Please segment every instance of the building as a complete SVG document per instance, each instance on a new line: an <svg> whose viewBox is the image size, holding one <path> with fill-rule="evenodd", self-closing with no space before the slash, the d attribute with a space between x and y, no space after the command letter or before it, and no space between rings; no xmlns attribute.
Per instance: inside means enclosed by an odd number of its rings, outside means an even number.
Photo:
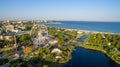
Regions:
<svg viewBox="0 0 120 67"><path fill-rule="evenodd" d="M82 34L84 32L78 31L77 32L78 34Z"/></svg>
<svg viewBox="0 0 120 67"><path fill-rule="evenodd" d="M0 35L0 40L6 40L13 41L14 40L14 36L6 35Z"/></svg>
<svg viewBox="0 0 120 67"><path fill-rule="evenodd" d="M109 47L111 44L112 43L108 43Z"/></svg>
<svg viewBox="0 0 120 67"><path fill-rule="evenodd" d="M53 39L49 37L48 38L49 44L57 44L58 42L58 41Z"/></svg>
<svg viewBox="0 0 120 67"><path fill-rule="evenodd" d="M54 58L59 59L63 58L61 57L63 56L57 56Z"/></svg>
<svg viewBox="0 0 120 67"><path fill-rule="evenodd" d="M62 51L60 49L56 48L55 48L50 52L53 53L62 53Z"/></svg>
<svg viewBox="0 0 120 67"><path fill-rule="evenodd" d="M40 30L36 32L38 32L35 38L33 38L33 43L36 45L40 45L45 44L45 42L48 38L48 31L46 26L40 25L42 26L38 27L39 29Z"/></svg>
<svg viewBox="0 0 120 67"><path fill-rule="evenodd" d="M4 40L4 36L2 35L0 35L0 40Z"/></svg>
<svg viewBox="0 0 120 67"><path fill-rule="evenodd" d="M7 28L5 29L11 31L14 30L15 26L14 28L14 25L8 25L4 27Z"/></svg>

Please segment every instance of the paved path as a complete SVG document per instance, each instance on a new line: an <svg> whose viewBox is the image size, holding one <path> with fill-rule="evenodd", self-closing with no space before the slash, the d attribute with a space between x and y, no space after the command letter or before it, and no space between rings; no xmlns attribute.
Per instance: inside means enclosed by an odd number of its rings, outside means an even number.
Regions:
<svg viewBox="0 0 120 67"><path fill-rule="evenodd" d="M0 50L0 52L9 50L15 48L16 48L16 46L12 46L14 47L2 48Z"/></svg>

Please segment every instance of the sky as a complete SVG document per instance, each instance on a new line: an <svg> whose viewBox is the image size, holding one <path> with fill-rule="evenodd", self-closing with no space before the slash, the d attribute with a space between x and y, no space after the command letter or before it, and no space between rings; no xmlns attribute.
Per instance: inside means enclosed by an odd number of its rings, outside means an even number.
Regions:
<svg viewBox="0 0 120 67"><path fill-rule="evenodd" d="M120 21L120 0L0 0L0 20L69 20L86 21Z"/></svg>

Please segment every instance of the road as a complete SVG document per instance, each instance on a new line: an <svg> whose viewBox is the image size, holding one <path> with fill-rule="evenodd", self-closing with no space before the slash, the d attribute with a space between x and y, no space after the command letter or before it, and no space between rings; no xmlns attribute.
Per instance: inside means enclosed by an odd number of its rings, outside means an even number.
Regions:
<svg viewBox="0 0 120 67"><path fill-rule="evenodd" d="M12 46L14 47L2 48L1 47L0 52L9 50L17 47L18 46Z"/></svg>

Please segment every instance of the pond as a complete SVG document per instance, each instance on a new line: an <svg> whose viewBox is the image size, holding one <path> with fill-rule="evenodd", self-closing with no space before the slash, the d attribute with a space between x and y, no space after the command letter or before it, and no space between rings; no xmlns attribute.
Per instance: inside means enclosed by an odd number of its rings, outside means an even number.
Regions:
<svg viewBox="0 0 120 67"><path fill-rule="evenodd" d="M88 38L89 34L87 35L85 35L80 38L79 38L77 42L79 43L82 42L87 38Z"/></svg>
<svg viewBox="0 0 120 67"><path fill-rule="evenodd" d="M73 52L72 57L72 59L70 61L63 65L63 67L120 67L120 64L118 64L113 61L103 53L101 52L96 51L87 49L80 47L77 46L75 49L77 49ZM89 36L87 35L84 36L78 40L78 42L82 42Z"/></svg>
<svg viewBox="0 0 120 67"><path fill-rule="evenodd" d="M76 46L76 51L73 52L72 58L69 62L62 66L65 67L120 67L120 65L111 60L111 59L104 54L100 52L86 49L85 48L77 47Z"/></svg>

